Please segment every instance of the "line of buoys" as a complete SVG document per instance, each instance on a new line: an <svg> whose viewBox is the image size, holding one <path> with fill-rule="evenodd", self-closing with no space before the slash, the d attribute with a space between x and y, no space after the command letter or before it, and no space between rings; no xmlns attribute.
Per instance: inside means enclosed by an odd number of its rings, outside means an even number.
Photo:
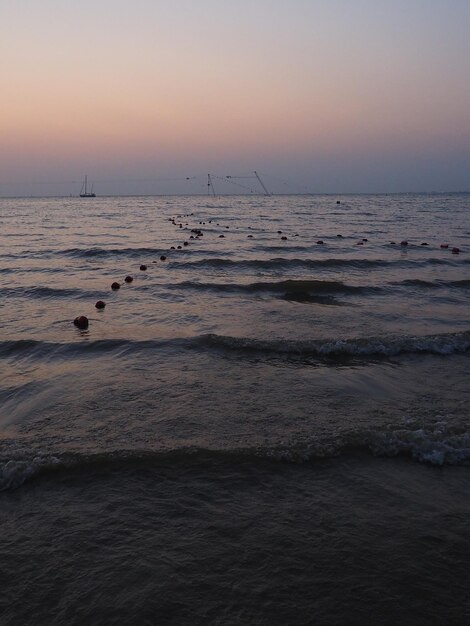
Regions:
<svg viewBox="0 0 470 626"><path fill-rule="evenodd" d="M88 318L86 316L82 315L75 318L73 322L74 325L81 330L85 330L88 328L89 324Z"/></svg>
<svg viewBox="0 0 470 626"><path fill-rule="evenodd" d="M89 321L86 316L82 315L74 319L73 324L81 330L86 330L89 325ZM200 228L192 228L190 233L195 233L188 238L192 240L199 239L204 234ZM95 304L96 309L103 310L107 304L103 301L99 299ZM167 218L171 223L181 229L183 228L183 224L179 222L174 218ZM114 282L110 285L112 290L119 290L121 286L119 282ZM132 275L128 275L123 279L127 283L132 283L134 279ZM356 245L362 246L369 240L364 237L361 242L357 240ZM176 247L173 244L169 250L182 250L181 244ZM456 255L460 253L459 247L453 247L451 251ZM402 240L399 245L403 247L408 246L408 240ZM140 271L147 271L147 265L141 264ZM443 243L440 248L445 249L449 249L449 244ZM166 255L160 255L160 261L167 261ZM324 240L317 240L315 244L324 245ZM189 241L184 241L182 246L186 247L189 245ZM284 235L280 238L283 241L287 241L288 237ZM422 242L420 246L428 246L428 242ZM225 234L218 234L219 238L225 238ZM337 234L336 238L343 238L343 234ZM396 245L396 241L390 241L390 245ZM253 234L248 234L247 238L253 238ZM283 230L278 230L277 233L282 235ZM226 224L225 229L231 228ZM199 224L205 224L205 222L200 221ZM185 227L190 226L186 222ZM298 232L294 236L299 237ZM216 226L221 226L218 222ZM152 261L152 263L157 263L157 261ZM335 203L340 204L339 200ZM212 223L211 219L208 223ZM249 225L249 229L253 228ZM181 219L181 216L176 217ZM188 215L194 215L193 213Z"/></svg>
<svg viewBox="0 0 470 626"><path fill-rule="evenodd" d="M89 321L87 317L83 315L76 317L73 321L74 325L81 330L85 330L88 329ZM95 308L98 310L102 310L106 307L106 303L99 299L95 304ZM116 281L111 284L111 289L114 291L120 290L121 284ZM125 275L124 282L128 284L132 283L134 279L132 275ZM177 224L175 218L167 218L174 226L184 227L181 223ZM193 229L196 235L196 238L201 237L203 234L200 229ZM139 269L142 271L147 271L147 265L141 264ZM164 255L160 255L160 261L166 261L167 257ZM184 246L188 246L188 241L184 242ZM171 246L171 250L175 250L175 246ZM182 246L178 246L179 251ZM155 264L157 261L153 261Z"/></svg>

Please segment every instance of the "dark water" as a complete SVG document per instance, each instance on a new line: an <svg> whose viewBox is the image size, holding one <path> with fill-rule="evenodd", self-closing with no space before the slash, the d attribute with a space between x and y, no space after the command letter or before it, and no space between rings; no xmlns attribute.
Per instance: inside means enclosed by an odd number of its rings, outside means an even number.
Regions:
<svg viewBox="0 0 470 626"><path fill-rule="evenodd" d="M1 536L0 622L4 624L461 624L469 622L470 402L470 198L469 194L367 196L333 197L127 198L0 200L0 500ZM71 323L79 315L89 316L89 329L80 330ZM99 298L107 303L101 312L93 306ZM117 292L109 288L116 279L122 286Z"/></svg>

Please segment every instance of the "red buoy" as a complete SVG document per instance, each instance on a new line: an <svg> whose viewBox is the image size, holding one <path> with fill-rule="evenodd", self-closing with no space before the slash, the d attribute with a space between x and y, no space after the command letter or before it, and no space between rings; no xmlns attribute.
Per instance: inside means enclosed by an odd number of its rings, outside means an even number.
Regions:
<svg viewBox="0 0 470 626"><path fill-rule="evenodd" d="M324 244L324 241L322 240L318 240L316 243L320 245Z"/></svg>
<svg viewBox="0 0 470 626"><path fill-rule="evenodd" d="M106 305L104 301L103 301L100 300L95 303L95 307L98 309L104 309Z"/></svg>
<svg viewBox="0 0 470 626"><path fill-rule="evenodd" d="M112 290L116 290L120 289L120 284L117 282L113 282L111 286L111 287Z"/></svg>
<svg viewBox="0 0 470 626"><path fill-rule="evenodd" d="M442 249L446 249L450 246L447 244L440 244L440 248Z"/></svg>
<svg viewBox="0 0 470 626"><path fill-rule="evenodd" d="M401 247L402 246L406 246L408 245L408 241L404 240L400 242Z"/></svg>
<svg viewBox="0 0 470 626"><path fill-rule="evenodd" d="M140 269L141 271L145 271L147 270L147 266L145 265L140 265Z"/></svg>
<svg viewBox="0 0 470 626"><path fill-rule="evenodd" d="M125 280L126 283L131 283L133 281L133 277L129 275L127 275L124 280Z"/></svg>
<svg viewBox="0 0 470 626"><path fill-rule="evenodd" d="M89 325L88 318L85 316L79 316L74 319L73 324L78 328L83 330L87 329Z"/></svg>
<svg viewBox="0 0 470 626"><path fill-rule="evenodd" d="M452 254L458 254L460 253L460 249L457 247L453 247L452 250Z"/></svg>

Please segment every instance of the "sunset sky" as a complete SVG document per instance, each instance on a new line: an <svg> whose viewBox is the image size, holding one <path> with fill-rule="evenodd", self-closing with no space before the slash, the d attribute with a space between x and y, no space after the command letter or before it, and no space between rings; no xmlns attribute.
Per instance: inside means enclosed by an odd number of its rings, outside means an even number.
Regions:
<svg viewBox="0 0 470 626"><path fill-rule="evenodd" d="M260 170L274 192L470 191L470 0L148 0L2 0L0 7L1 102L0 107L0 195L26 194L43 195L78 193L76 181L88 173L99 193L199 193L206 173L238 175Z"/></svg>

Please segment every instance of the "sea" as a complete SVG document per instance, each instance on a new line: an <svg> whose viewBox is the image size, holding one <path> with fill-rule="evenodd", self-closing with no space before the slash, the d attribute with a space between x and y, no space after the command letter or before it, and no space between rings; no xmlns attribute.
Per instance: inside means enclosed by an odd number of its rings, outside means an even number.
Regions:
<svg viewBox="0 0 470 626"><path fill-rule="evenodd" d="M470 194L442 194L42 198L4 198L0 200L0 619L1 626L97 624L154 625L469 625L470 621ZM86 328L73 324L82 315L89 320Z"/></svg>

